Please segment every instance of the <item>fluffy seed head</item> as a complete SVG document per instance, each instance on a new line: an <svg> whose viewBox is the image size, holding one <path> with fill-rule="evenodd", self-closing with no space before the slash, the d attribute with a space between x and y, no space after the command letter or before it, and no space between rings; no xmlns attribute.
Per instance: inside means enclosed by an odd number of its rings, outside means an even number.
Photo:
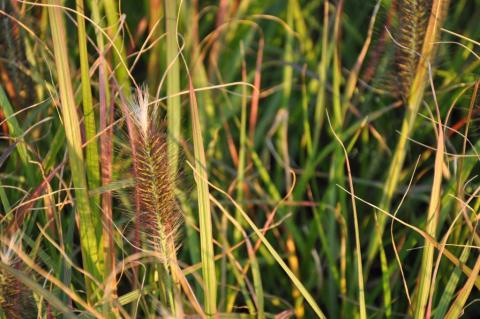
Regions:
<svg viewBox="0 0 480 319"><path fill-rule="evenodd" d="M136 193L140 214L136 222L141 225L141 229L146 235L147 240L163 256L167 258L175 249L174 241L178 235L178 229L182 221L182 215L177 203L175 195L175 174L172 170L167 151L167 138L162 126L149 109L148 94L146 89L138 91L136 98L130 103L131 117L135 131L133 144L137 153L134 159L134 169Z"/></svg>
<svg viewBox="0 0 480 319"><path fill-rule="evenodd" d="M432 5L431 0L398 0L397 6L398 18L398 24L397 31L395 35L396 40L399 44L396 49L395 59L395 63L397 71L397 83L400 94L403 98L407 98L417 69L427 28Z"/></svg>
<svg viewBox="0 0 480 319"><path fill-rule="evenodd" d="M136 95L134 95L130 104L131 115L138 130L142 135L147 135L149 126L150 125L149 120L149 112L148 97L148 93L146 89L138 89Z"/></svg>

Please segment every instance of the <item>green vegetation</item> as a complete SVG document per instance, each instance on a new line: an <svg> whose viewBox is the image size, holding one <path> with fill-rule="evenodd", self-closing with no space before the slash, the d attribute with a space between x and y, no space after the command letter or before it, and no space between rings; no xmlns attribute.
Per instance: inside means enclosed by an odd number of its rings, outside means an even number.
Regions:
<svg viewBox="0 0 480 319"><path fill-rule="evenodd" d="M28 1L0 0L0 245L0 318L435 318L477 318L480 311L480 237L477 230L480 202L479 163L480 27L480 0L432 0L304 1L160 0L128 1L60 0Z"/></svg>

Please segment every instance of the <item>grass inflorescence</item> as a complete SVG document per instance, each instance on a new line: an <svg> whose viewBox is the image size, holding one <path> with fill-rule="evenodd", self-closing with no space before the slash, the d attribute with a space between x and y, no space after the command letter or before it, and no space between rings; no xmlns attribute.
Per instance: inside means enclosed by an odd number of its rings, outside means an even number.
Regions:
<svg viewBox="0 0 480 319"><path fill-rule="evenodd" d="M136 217L135 222L139 223L141 229L151 243L166 260L172 251L170 250L175 247L174 241L178 238L179 228L182 222L182 215L175 196L175 172L172 173L172 165L167 150L167 137L166 132L160 121L151 110L147 91L141 91L136 98L130 105L130 116L135 126L133 145L134 143L137 155L133 159L135 168L134 173L136 193L138 197L141 215Z"/></svg>
<svg viewBox="0 0 480 319"><path fill-rule="evenodd" d="M398 18L394 39L398 42L396 49L395 59L396 73L396 79L400 95L404 98L408 98L409 93L420 59L431 10L432 0L398 0L396 6Z"/></svg>
<svg viewBox="0 0 480 319"><path fill-rule="evenodd" d="M176 179L176 173L167 150L167 134L158 117L158 112L153 111L149 104L148 89L139 90L138 90L129 105L127 116L129 116L134 128L131 142L135 149L136 156L132 158L135 187L134 195L138 197L135 202L140 206L136 208L140 214L135 216L135 223L139 224L138 228L143 233L142 242L146 248L151 249L158 254L158 258L164 266L164 271L156 275L163 276L162 280L165 285L165 297L171 309L175 309L173 274L175 270L177 247L176 243L178 239L183 217L175 195Z"/></svg>

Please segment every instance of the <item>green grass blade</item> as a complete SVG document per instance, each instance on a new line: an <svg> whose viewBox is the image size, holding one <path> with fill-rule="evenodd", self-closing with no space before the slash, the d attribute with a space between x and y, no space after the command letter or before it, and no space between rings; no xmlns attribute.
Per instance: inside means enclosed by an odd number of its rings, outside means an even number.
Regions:
<svg viewBox="0 0 480 319"><path fill-rule="evenodd" d="M477 278L479 274L480 270L480 257L478 257L472 272L464 286L460 291L456 299L446 315L444 319L455 319L461 317L462 311L465 304L469 296Z"/></svg>
<svg viewBox="0 0 480 319"><path fill-rule="evenodd" d="M205 155L197 102L193 89L193 85L190 80L189 84L190 94L190 107L192 122L192 130L194 146L195 164L196 170L200 176L196 176L196 180L198 196L199 218L201 252L202 268L203 278L205 282L205 292L204 296L205 310L207 316L213 318L217 311L216 301L217 297L216 274L214 260L213 233L212 226L211 213L208 184L207 167Z"/></svg>
<svg viewBox="0 0 480 319"><path fill-rule="evenodd" d="M114 50L115 74L117 78L117 81L125 97L130 97L130 86L129 71L125 64L127 60L125 48L122 37L122 33L119 30L120 15L118 11L117 1L111 0L104 0L104 6L107 17L108 22L110 26L108 29L108 33L111 39L113 39L113 45L117 48Z"/></svg>
<svg viewBox="0 0 480 319"><path fill-rule="evenodd" d="M438 129L437 146L435 155L434 174L430 200L428 211L426 218L426 231L432 238L436 238L440 209L442 187L441 189L444 160L445 145L443 128L434 91L434 99L437 107L438 117ZM424 246L419 277L420 281L418 286L416 308L414 318L420 319L425 317L425 313L431 287L432 277L432 273L434 265L433 257L435 248L432 243L428 241ZM434 41L436 30L437 16L435 16L432 23L434 26L430 28L430 33L427 34L425 41ZM432 13L440 16L442 1L433 2ZM426 66L424 68L425 75L417 75L424 79L414 79L414 84L419 81L426 82L425 79L427 72L432 70ZM420 105L423 93L413 93L413 96L419 95L417 104ZM434 48L429 48L430 53ZM431 79L432 83L433 90L433 79ZM422 72L422 67L419 72Z"/></svg>
<svg viewBox="0 0 480 319"><path fill-rule="evenodd" d="M2 86L0 84L0 106L6 119L8 127L10 132L10 136L14 138L23 136L24 132L14 114L15 112ZM33 168L29 161L30 161L30 157L27 150L26 146L22 141L16 145L16 149L21 161L24 166L26 176L31 183L34 184L33 176L34 176Z"/></svg>
<svg viewBox="0 0 480 319"><path fill-rule="evenodd" d="M360 236L360 231L357 211L355 197L353 182L351 172L350 163L348 157L348 152L340 138L336 134L331 124L327 112L327 117L332 133L338 142L341 146L344 152L347 169L349 185L349 188L352 195L351 199L354 221L355 240L356 254L356 263L358 275L357 274L358 282L358 286L359 294L358 298L360 314L360 319L366 319L367 317L365 299L365 293L363 271L362 258Z"/></svg>
<svg viewBox="0 0 480 319"><path fill-rule="evenodd" d="M59 5L61 1L49 0L49 5L48 10L50 21L50 27L52 35L59 89L61 110L67 143L69 161L73 183L75 189L75 209L79 217L79 222L81 249L85 270L90 273L102 283L103 268L102 229L100 221L100 216L94 214L91 210L88 195L88 190L82 148L82 144L79 121L75 104L68 61L68 51L66 45L66 32L61 9ZM94 301L95 288L91 280L86 277L85 279L87 292L89 300Z"/></svg>
<svg viewBox="0 0 480 319"><path fill-rule="evenodd" d="M178 57L177 24L177 1L173 0L165 0L166 29L167 33L166 64L168 66L167 73L167 102L168 134L169 138L168 149L170 161L172 167L172 171L176 171L178 166L178 158L179 144L181 137L181 111L180 98L177 94L180 90L180 73Z"/></svg>
<svg viewBox="0 0 480 319"><path fill-rule="evenodd" d="M435 311L434 319L444 319L451 301L454 297L454 295L458 282L462 275L462 271L460 267L455 267L451 274L447 284L444 290L441 298ZM462 263L466 262L470 253L470 248L465 247L463 250L458 260Z"/></svg>
<svg viewBox="0 0 480 319"><path fill-rule="evenodd" d="M80 13L76 15L78 28L78 43L80 59L82 94L82 101L84 117L85 131L85 140L89 141L86 147L86 170L89 189L97 189L100 185L100 173L98 149L98 144L95 138L96 132L95 114L93 108L91 85L89 71L89 67L87 45L87 40L85 27L84 10L84 4L83 0L76 0L76 10ZM100 196L92 196L92 210L97 210L100 205Z"/></svg>

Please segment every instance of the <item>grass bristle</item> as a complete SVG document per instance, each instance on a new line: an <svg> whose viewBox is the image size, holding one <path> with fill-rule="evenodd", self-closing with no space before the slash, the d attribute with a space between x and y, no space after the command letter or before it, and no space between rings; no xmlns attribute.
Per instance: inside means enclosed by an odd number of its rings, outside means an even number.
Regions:
<svg viewBox="0 0 480 319"><path fill-rule="evenodd" d="M171 254L171 245L178 236L178 229L182 222L182 215L175 197L175 174L172 174L167 149L167 138L160 121L156 119L155 112L151 112L148 103L148 90L139 91L137 96L131 103L131 116L136 129L134 142L137 153L135 159L135 185L140 207L140 215L137 221L141 225L140 229L146 234L147 241L151 244L166 258Z"/></svg>
<svg viewBox="0 0 480 319"><path fill-rule="evenodd" d="M398 43L395 55L395 62L397 74L396 79L398 84L400 96L407 99L418 64L427 27L432 4L430 0L397 0L398 23L397 30L395 35L395 39Z"/></svg>

